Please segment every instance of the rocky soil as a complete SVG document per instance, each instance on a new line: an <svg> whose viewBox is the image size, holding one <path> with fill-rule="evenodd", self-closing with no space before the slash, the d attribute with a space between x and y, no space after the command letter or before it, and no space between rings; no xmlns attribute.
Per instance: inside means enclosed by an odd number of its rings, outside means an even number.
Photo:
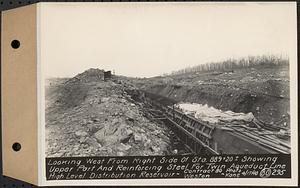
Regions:
<svg viewBox="0 0 300 188"><path fill-rule="evenodd" d="M171 144L173 133L164 125L160 122L151 120L146 116L143 103L138 102L141 96L134 86L120 80L116 79L104 81L98 76L101 70L95 69L91 69L71 79L47 79L46 90L46 157L91 156L99 156L158 155L173 153L174 149Z"/></svg>

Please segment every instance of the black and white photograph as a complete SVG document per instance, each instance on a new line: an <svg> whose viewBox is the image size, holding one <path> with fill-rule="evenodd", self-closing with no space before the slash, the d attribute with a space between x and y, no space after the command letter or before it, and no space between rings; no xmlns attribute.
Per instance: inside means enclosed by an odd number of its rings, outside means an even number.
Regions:
<svg viewBox="0 0 300 188"><path fill-rule="evenodd" d="M164 155L208 154L291 154L290 137L291 132L290 111L290 46L294 43L290 39L294 31L289 28L290 20L286 18L286 8L279 6L265 6L237 4L236 7L226 4L218 6L206 5L185 5L179 10L171 6L151 4L147 6L128 6L120 11L112 7L105 9L100 6L85 6L81 9L82 13L75 16L73 8L56 9L56 14L46 15L50 22L47 27L42 43L47 51L43 57L45 80L45 117L46 157L116 156L141 156ZM149 14L152 7L160 18ZM53 39L51 31L59 33ZM77 22L70 23L68 17ZM112 15L108 10L115 11ZM50 21L55 19L55 25Z"/></svg>
<svg viewBox="0 0 300 188"><path fill-rule="evenodd" d="M91 68L71 78L52 78L46 80L46 107L47 155L52 156L87 156L162 155L195 153L220 154L233 154L290 153L289 78L289 62L288 57L276 56L252 56L247 58L237 59L230 59L220 62L204 64L182 69L171 73L147 78L133 77L115 74L113 70L105 70L97 68Z"/></svg>
<svg viewBox="0 0 300 188"><path fill-rule="evenodd" d="M3 175L39 186L239 186L294 186L298 184L298 132L297 9L297 2L218 2L214 1L188 2L43 2L4 11L2 15L1 69L2 99L2 120Z"/></svg>

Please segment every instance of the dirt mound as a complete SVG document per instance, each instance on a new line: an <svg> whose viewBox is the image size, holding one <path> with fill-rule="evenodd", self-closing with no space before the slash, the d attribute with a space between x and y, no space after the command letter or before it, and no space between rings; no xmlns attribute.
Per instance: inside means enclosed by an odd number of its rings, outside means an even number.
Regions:
<svg viewBox="0 0 300 188"><path fill-rule="evenodd" d="M59 106L60 110L67 110L71 108L75 107L81 104L86 98L88 94L89 89L91 85L90 83L99 82L99 83L104 82L104 72L106 71L99 69L88 69L88 70L75 76L75 77L68 79L64 82L59 84L55 87L46 90L46 95L48 99L52 99L52 103L56 104L51 106Z"/></svg>
<svg viewBox="0 0 300 188"><path fill-rule="evenodd" d="M83 72L68 80L66 83L70 84L71 83L80 83L78 82L84 83L93 82L104 81L104 72L106 72L102 69L96 69L92 68Z"/></svg>
<svg viewBox="0 0 300 188"><path fill-rule="evenodd" d="M48 104L46 111L46 139L47 145L46 154L48 157L87 156L106 156L139 155L156 155L167 154L173 150L169 148L170 142L168 128L147 118L144 113L144 105L136 100L141 96L138 91L134 86L122 81L114 80L103 81L99 77L101 70L95 69L91 69L70 79L65 82L60 82L56 85L46 89L46 100Z"/></svg>

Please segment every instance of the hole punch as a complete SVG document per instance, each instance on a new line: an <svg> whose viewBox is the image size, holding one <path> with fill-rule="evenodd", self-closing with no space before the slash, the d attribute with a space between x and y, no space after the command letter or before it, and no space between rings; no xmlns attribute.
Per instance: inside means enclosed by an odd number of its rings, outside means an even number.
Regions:
<svg viewBox="0 0 300 188"><path fill-rule="evenodd" d="M20 41L16 40L13 40L11 43L12 48L17 49L20 47Z"/></svg>
<svg viewBox="0 0 300 188"><path fill-rule="evenodd" d="M21 144L17 142L12 145L12 149L17 152L21 150Z"/></svg>

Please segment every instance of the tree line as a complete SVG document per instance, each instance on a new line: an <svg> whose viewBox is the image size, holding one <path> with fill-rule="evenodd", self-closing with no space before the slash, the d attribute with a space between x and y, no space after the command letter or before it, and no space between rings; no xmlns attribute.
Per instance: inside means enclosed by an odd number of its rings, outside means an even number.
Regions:
<svg viewBox="0 0 300 188"><path fill-rule="evenodd" d="M289 65L289 61L288 57L279 56L271 55L264 55L262 56L250 56L238 59L231 58L220 62L213 62L202 64L195 66L175 71L174 71L169 75L177 75L189 73L200 72L224 71L228 71L237 69L246 68L265 66L280 66Z"/></svg>

